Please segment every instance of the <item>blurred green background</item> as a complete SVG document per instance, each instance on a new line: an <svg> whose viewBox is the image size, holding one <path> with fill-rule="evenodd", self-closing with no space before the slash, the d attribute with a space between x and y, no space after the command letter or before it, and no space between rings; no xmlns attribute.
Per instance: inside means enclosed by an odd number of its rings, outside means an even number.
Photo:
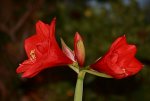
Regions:
<svg viewBox="0 0 150 101"><path fill-rule="evenodd" d="M76 31L78 31L83 37L86 50L86 61L85 65L88 65L92 63L106 52L113 41L119 36L125 34L129 43L133 43L137 45L138 51L136 57L144 64L144 68L137 75L127 78L120 80L100 78L87 74L84 85L84 101L150 101L150 33L150 0L52 0L0 0L0 101L73 101L74 90L76 81L76 75L70 68L66 67L59 67L55 68L47 69L43 71L35 77L31 79L22 79L15 71L19 64L20 63L27 58L24 49L24 45L23 43L25 39L35 33L35 24L39 19L49 24L53 17L57 18L56 32L56 36L60 44L60 37L62 37L68 45L73 49L73 38Z"/></svg>

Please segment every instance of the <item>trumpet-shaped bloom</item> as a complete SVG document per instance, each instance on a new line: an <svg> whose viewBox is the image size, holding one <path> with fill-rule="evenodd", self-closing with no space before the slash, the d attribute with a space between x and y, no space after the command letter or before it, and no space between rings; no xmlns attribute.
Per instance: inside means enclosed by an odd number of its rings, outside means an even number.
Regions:
<svg viewBox="0 0 150 101"><path fill-rule="evenodd" d="M134 45L130 45L126 42L126 38L125 35L121 37L120 37L115 41L113 43L107 53L101 58L96 61L96 63L92 64L91 67L96 70L100 72L103 72L109 75L110 75L115 78L118 79L124 78L135 74L140 71L143 66L142 65L135 57L136 51L136 46Z"/></svg>
<svg viewBox="0 0 150 101"><path fill-rule="evenodd" d="M54 18L51 23L50 25L46 24L42 23L44 22L38 21L36 24L36 34L30 37L25 40L25 47L26 53L28 57L28 59L23 62L17 69L16 72L19 73L23 73L22 77L26 77L30 78L34 76L44 69L46 68L50 68L55 66L59 66L63 65L72 64L73 61L66 56L59 47L56 41L55 36L55 25L56 19Z"/></svg>

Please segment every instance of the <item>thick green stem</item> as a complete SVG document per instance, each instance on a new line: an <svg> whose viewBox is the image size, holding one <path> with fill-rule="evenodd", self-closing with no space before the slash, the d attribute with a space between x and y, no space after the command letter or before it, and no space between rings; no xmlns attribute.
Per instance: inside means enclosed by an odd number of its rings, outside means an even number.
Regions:
<svg viewBox="0 0 150 101"><path fill-rule="evenodd" d="M83 82L85 74L85 73L86 72L83 71L79 72L76 84L75 93L74 97L74 101L82 101L83 87Z"/></svg>

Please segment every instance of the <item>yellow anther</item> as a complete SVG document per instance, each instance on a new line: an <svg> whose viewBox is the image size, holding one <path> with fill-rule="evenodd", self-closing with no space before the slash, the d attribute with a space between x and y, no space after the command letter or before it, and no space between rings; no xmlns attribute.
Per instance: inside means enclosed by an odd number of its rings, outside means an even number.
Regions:
<svg viewBox="0 0 150 101"><path fill-rule="evenodd" d="M31 60L35 60L36 58L35 49L33 50L31 50L30 54L30 58Z"/></svg>

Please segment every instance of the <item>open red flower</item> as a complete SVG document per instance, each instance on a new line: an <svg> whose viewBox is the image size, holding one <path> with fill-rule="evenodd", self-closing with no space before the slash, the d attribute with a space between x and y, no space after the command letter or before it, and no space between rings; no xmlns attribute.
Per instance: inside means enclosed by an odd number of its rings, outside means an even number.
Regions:
<svg viewBox="0 0 150 101"><path fill-rule="evenodd" d="M63 40L61 40L62 44L62 48L63 52L67 55L65 56L69 56L67 57L69 58L73 61L76 62L81 66L83 66L85 58L85 50L84 46L83 41L79 33L77 31L74 38L74 51L73 51L65 44Z"/></svg>
<svg viewBox="0 0 150 101"><path fill-rule="evenodd" d="M46 68L63 65L72 64L72 60L69 59L62 51L59 47L56 41L55 36L55 18L54 18L51 23L50 25L44 23L40 21L37 22L36 27L36 34L30 37L25 40L25 48L28 58L28 59L23 62L17 69L16 72L19 73L23 73L22 77L26 77L30 78L34 76L40 72L42 70Z"/></svg>
<svg viewBox="0 0 150 101"><path fill-rule="evenodd" d="M136 52L136 47L135 45L131 45L127 44L125 35L121 37L120 37L115 41L114 42L111 46L108 52L101 58L96 61L96 63L92 64L91 67L96 70L100 72L103 72L109 75L110 75L115 78L118 79L124 78L135 74L139 71L141 70L142 66L142 64L134 57Z"/></svg>

